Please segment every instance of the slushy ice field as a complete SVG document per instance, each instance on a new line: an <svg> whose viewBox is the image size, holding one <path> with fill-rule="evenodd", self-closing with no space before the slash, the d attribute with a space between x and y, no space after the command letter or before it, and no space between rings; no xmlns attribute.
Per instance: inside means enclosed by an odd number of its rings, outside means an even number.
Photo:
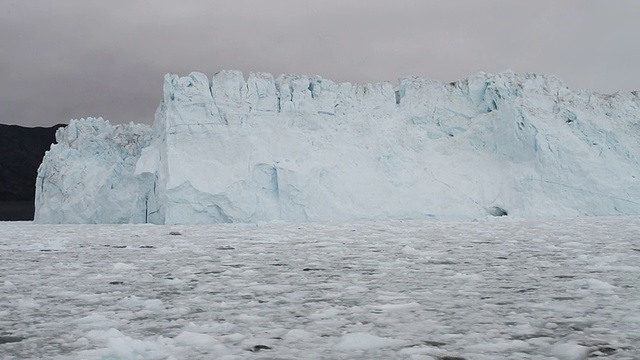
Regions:
<svg viewBox="0 0 640 360"><path fill-rule="evenodd" d="M36 225L26 222L0 223L0 359L470 359L640 359L640 217L522 220L505 219L473 221L381 221L377 222L183 226L120 225Z"/></svg>

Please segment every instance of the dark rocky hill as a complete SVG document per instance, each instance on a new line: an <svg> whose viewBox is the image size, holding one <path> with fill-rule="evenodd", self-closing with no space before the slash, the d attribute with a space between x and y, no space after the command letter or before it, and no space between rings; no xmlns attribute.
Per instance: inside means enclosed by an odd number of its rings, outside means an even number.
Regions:
<svg viewBox="0 0 640 360"><path fill-rule="evenodd" d="M57 129L65 125L57 125L48 128L40 127L30 128L14 125L8 125L0 124L0 220L33 220L34 208L35 182L38 168L45 153L55 141L55 133Z"/></svg>

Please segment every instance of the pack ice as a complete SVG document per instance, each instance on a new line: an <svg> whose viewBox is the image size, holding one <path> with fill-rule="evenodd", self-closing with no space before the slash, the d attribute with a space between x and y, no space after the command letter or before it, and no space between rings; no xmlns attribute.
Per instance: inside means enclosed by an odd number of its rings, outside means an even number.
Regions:
<svg viewBox="0 0 640 360"><path fill-rule="evenodd" d="M640 215L640 98L637 92L620 92L610 95L570 90L556 77L508 72L497 74L478 73L464 80L448 84L416 77L402 78L396 86L389 83L365 84L336 83L320 77L251 73L246 81L239 71L221 71L209 79L199 72L183 77L165 75L164 94L152 126L137 124L113 125L102 119L72 120L67 128L57 130L57 143L51 147L37 173L35 222L42 223L136 223L181 224L277 221L341 221L365 219L414 219L428 217L469 218L498 215L523 216Z"/></svg>

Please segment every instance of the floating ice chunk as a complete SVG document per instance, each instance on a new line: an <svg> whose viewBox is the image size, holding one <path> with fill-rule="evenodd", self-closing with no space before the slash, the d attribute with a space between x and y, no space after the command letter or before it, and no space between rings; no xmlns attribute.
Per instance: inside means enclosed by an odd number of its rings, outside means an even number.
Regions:
<svg viewBox="0 0 640 360"><path fill-rule="evenodd" d="M66 240L58 239L50 239L43 243L39 244L38 243L40 250L51 250L56 251L65 250L67 241Z"/></svg>
<svg viewBox="0 0 640 360"><path fill-rule="evenodd" d="M149 299L151 300L146 300L143 305L145 309L153 311L159 311L164 310L164 305L162 301L158 299Z"/></svg>
<svg viewBox="0 0 640 360"><path fill-rule="evenodd" d="M125 335L116 328L110 328L106 330L99 329L93 330L88 331L84 336L93 342L104 342L109 339L113 338L124 337Z"/></svg>
<svg viewBox="0 0 640 360"><path fill-rule="evenodd" d="M264 320L264 318L260 316L247 314L238 314L234 319L240 322L252 324L259 322Z"/></svg>
<svg viewBox="0 0 640 360"><path fill-rule="evenodd" d="M78 327L85 329L90 329L111 328L119 325L119 322L115 320L107 318L106 316L102 314L94 313L81 318L77 319L73 321Z"/></svg>
<svg viewBox="0 0 640 360"><path fill-rule="evenodd" d="M398 354L403 355L409 355L410 359L431 360L439 359L447 355L447 351L436 347L426 346L410 346L412 347L407 347L398 351Z"/></svg>
<svg viewBox="0 0 640 360"><path fill-rule="evenodd" d="M338 309L333 308L329 308L327 309L322 309L317 311L309 316L309 318L315 320L333 318L339 314L340 313Z"/></svg>
<svg viewBox="0 0 640 360"><path fill-rule="evenodd" d="M220 338L218 339L222 342L237 344L241 343L246 337L247 336L239 333L234 333L226 335L218 337Z"/></svg>
<svg viewBox="0 0 640 360"><path fill-rule="evenodd" d="M315 336L311 333L307 331L300 329L293 329L291 330L290 330L285 334L284 339L288 341L306 341L314 337Z"/></svg>
<svg viewBox="0 0 640 360"><path fill-rule="evenodd" d="M36 308L40 306L40 304L32 298L23 298L18 301L18 307L21 308Z"/></svg>
<svg viewBox="0 0 640 360"><path fill-rule="evenodd" d="M482 278L480 275L476 274L470 274L460 273L456 273L456 274L452 276L452 278L457 279L473 281L478 281L482 279Z"/></svg>
<svg viewBox="0 0 640 360"><path fill-rule="evenodd" d="M250 285L246 287L246 290L259 292L272 293L285 292L293 288L292 286L284 284L259 284L255 285Z"/></svg>
<svg viewBox="0 0 640 360"><path fill-rule="evenodd" d="M243 360L247 357L243 356L235 355L224 355L219 357L218 356L217 360ZM174 359L167 359L170 360L176 360Z"/></svg>
<svg viewBox="0 0 640 360"><path fill-rule="evenodd" d="M145 341L136 339L126 336L122 337L116 337L108 339L108 348L109 352L107 356L103 356L103 359L115 358L116 359L142 359L155 360L166 359L169 352L163 344L153 341Z"/></svg>
<svg viewBox="0 0 640 360"><path fill-rule="evenodd" d="M443 355L447 352L444 350L432 347L412 346L413 347L408 347L400 350L398 353L402 355L407 355L411 356L410 359L431 360L436 360L438 357L432 357L438 355Z"/></svg>
<svg viewBox="0 0 640 360"><path fill-rule="evenodd" d="M73 346L77 348L86 348L90 346L90 340L84 337L81 337L72 343L72 347Z"/></svg>
<svg viewBox="0 0 640 360"><path fill-rule="evenodd" d="M590 350L589 348L575 343L557 343L551 347L550 355L554 356L560 360L584 360L588 358Z"/></svg>
<svg viewBox="0 0 640 360"><path fill-rule="evenodd" d="M415 355L411 355L410 360L435 360L437 359L433 357L428 355L422 354L413 354Z"/></svg>
<svg viewBox="0 0 640 360"><path fill-rule="evenodd" d="M415 302L411 302L409 303L389 304L375 305L374 308L385 311L395 311L410 310L415 309L421 307L420 303Z"/></svg>
<svg viewBox="0 0 640 360"><path fill-rule="evenodd" d="M433 253L425 251L420 251L410 246L406 245L402 247L402 253L408 255L413 255L426 257L430 257Z"/></svg>
<svg viewBox="0 0 640 360"><path fill-rule="evenodd" d="M218 340L207 334L197 333L188 331L184 331L174 338L176 343L177 344L197 347L206 348L220 347L225 348Z"/></svg>
<svg viewBox="0 0 640 360"><path fill-rule="evenodd" d="M95 304L102 302L102 296L99 294L78 294L76 297L77 299L82 301L86 303Z"/></svg>
<svg viewBox="0 0 640 360"><path fill-rule="evenodd" d="M136 270L137 268L135 265L122 263L118 262L120 263L116 263L113 265L113 269L116 271L127 271Z"/></svg>
<svg viewBox="0 0 640 360"><path fill-rule="evenodd" d="M486 353L497 352L517 351L522 350L527 350L530 346L527 342L520 340L503 340L501 341L491 342L472 345L465 348L469 351Z"/></svg>
<svg viewBox="0 0 640 360"><path fill-rule="evenodd" d="M581 289L600 290L612 290L617 287L606 282L596 279L576 279L578 280L573 280L568 283L572 286Z"/></svg>
<svg viewBox="0 0 640 360"><path fill-rule="evenodd" d="M128 309L132 309L141 308L145 307L146 301L146 300L134 295L132 296L128 296L123 298L118 301L118 305L123 308Z"/></svg>
<svg viewBox="0 0 640 360"><path fill-rule="evenodd" d="M342 336L341 341L334 347L339 350L365 350L396 346L404 343L404 340L380 337L366 333L350 333Z"/></svg>
<svg viewBox="0 0 640 360"><path fill-rule="evenodd" d="M173 359L170 355L167 347L162 338L157 339L160 341L139 340L126 336L114 329L110 329L110 331L104 333L104 338L99 340L106 342L106 348L101 348L81 351L76 354L78 359L114 359L124 360L135 359L156 360ZM76 345L83 346L87 345L86 339L81 338L76 341ZM92 336L96 334L87 335Z"/></svg>

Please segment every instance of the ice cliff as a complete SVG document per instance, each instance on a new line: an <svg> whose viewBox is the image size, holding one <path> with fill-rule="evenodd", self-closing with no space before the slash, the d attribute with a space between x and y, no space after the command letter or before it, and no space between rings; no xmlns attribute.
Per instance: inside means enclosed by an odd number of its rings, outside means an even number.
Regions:
<svg viewBox="0 0 640 360"><path fill-rule="evenodd" d="M163 98L152 126L130 124L113 126L101 119L73 120L67 128L58 130L57 143L46 155L37 175L35 221L41 223L136 223L177 224L276 221L328 221L438 217L469 218L507 213L518 217L640 214L640 98L637 91L605 95L584 91L573 92L555 77L507 72L495 75L480 73L461 81L447 84L415 77L404 78L395 86L389 83L359 85L293 75L274 76L263 73L250 73L247 80L237 71L222 71L210 78L198 72L185 77L165 75Z"/></svg>

